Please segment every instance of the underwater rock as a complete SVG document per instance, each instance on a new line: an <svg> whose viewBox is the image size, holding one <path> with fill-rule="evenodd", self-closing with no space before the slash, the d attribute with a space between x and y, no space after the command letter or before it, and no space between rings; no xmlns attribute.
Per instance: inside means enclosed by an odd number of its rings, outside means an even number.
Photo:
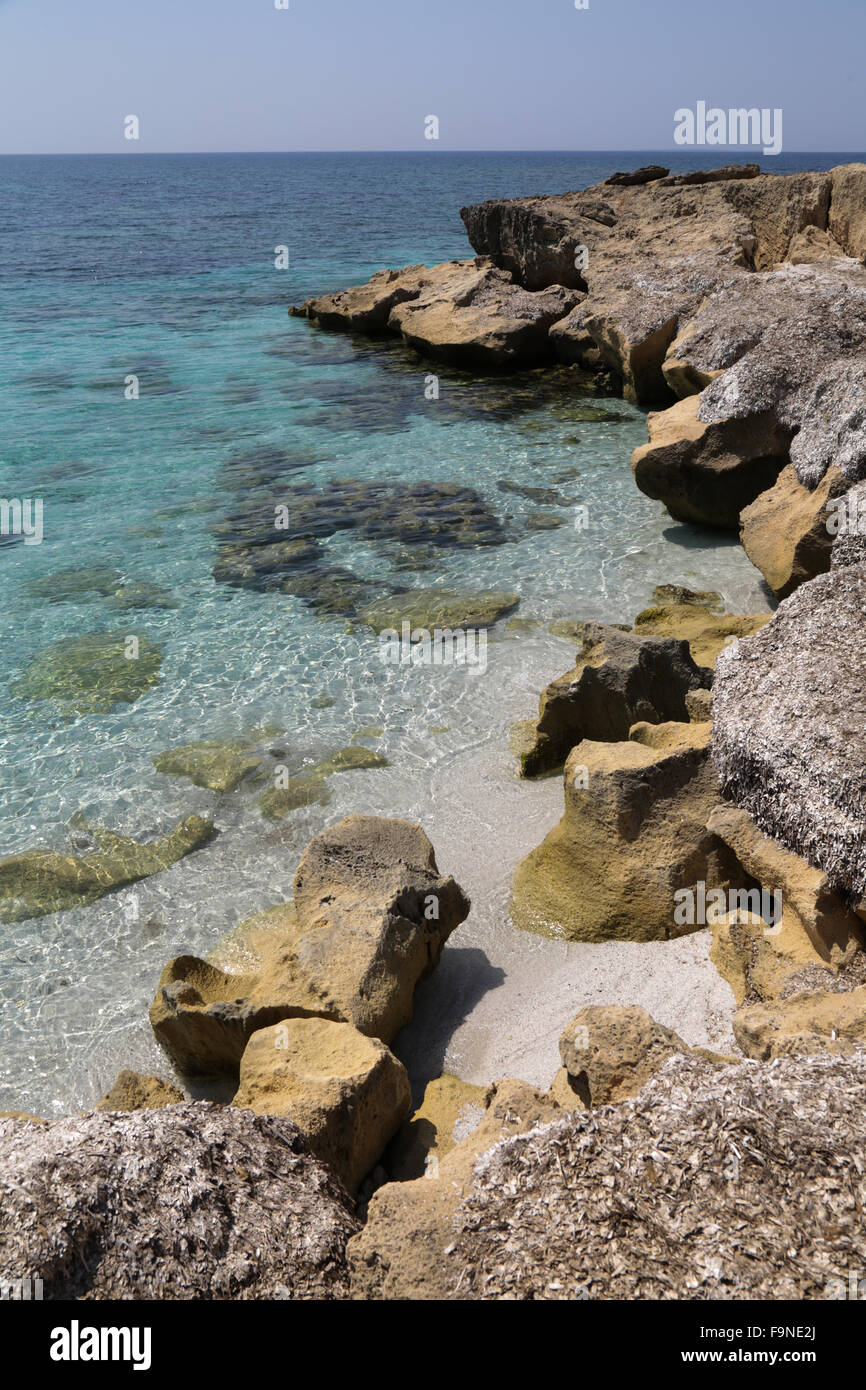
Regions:
<svg viewBox="0 0 866 1390"><path fill-rule="evenodd" d="M261 765L263 755L255 751L247 741L239 739L207 740L167 750L153 757L152 762L158 772L187 778L200 787L219 792L232 792L239 786L243 779Z"/></svg>
<svg viewBox="0 0 866 1390"><path fill-rule="evenodd" d="M132 704L158 683L162 658L160 646L144 635L131 632L96 632L63 639L43 649L28 663L21 678L11 685L11 693L23 699L56 701L70 715L111 712L118 704Z"/></svg>
<svg viewBox="0 0 866 1390"><path fill-rule="evenodd" d="M434 628L458 630L469 628L486 628L516 609L519 603L519 595L513 592L499 591L464 593L435 587L405 591L366 607L358 615L359 620L379 632L390 629L400 631L404 622L409 622L413 628L424 628L431 632Z"/></svg>

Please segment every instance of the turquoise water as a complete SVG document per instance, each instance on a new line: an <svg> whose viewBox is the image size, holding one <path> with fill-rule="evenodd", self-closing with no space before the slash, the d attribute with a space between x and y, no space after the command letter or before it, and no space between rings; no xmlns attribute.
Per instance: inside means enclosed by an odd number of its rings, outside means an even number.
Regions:
<svg viewBox="0 0 866 1390"><path fill-rule="evenodd" d="M736 544L679 527L633 487L628 456L645 438L644 413L626 403L576 395L568 381L542 392L538 379L490 383L442 370L439 400L425 399L425 365L396 347L323 334L285 312L310 294L365 279L378 267L470 255L457 210L467 200L584 186L643 156L410 155L21 158L0 159L0 496L43 498L43 543L0 543L0 857L28 848L69 849L73 816L146 840L193 812L213 816L220 834L210 846L158 876L89 907L0 927L0 1106L52 1114L90 1103L120 1065L160 1066L146 1026L146 1012L162 963L178 950L206 951L242 916L290 895L293 870L309 836L348 810L410 815L447 840L458 820L482 851L485 817L495 819L495 785L511 775L504 752L508 723L532 713L540 686L571 663L568 646L545 631L550 618L629 620L662 581L716 589L740 612L767 606L758 579ZM244 517L313 497L319 511L323 560L368 585L514 589L533 628L493 630L486 671L384 668L375 637L284 593L232 587L213 578L219 546ZM179 743L237 735L266 725L277 756L299 769L343 745L364 725L391 766L331 779L332 804L302 808L277 825L262 819L251 786L221 796L154 771L152 756ZM57 705L10 691L33 656L55 640L92 631L135 632L161 645L160 682L132 705L69 719ZM121 582L159 584L172 604L117 612L108 594L72 594L59 583L36 599L32 581L97 565L114 568ZM496 544L437 545L436 485L471 487ZM347 527L347 478L383 487L379 531ZM512 865L502 863L472 914L509 932L503 893ZM433 484L429 525L401 526L407 486ZM463 763L477 769L456 806L454 771ZM477 770L484 749L497 769L491 790ZM289 270L274 268L275 247L289 247ZM544 489L544 503L511 490L514 485ZM588 507L587 529L572 525L577 504ZM125 381L139 378L139 399L125 400Z"/></svg>

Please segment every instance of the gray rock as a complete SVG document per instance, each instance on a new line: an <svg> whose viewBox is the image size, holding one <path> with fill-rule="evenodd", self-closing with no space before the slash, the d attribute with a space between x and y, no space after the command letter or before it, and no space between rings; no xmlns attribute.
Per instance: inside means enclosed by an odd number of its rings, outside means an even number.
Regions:
<svg viewBox="0 0 866 1390"><path fill-rule="evenodd" d="M764 629L724 650L717 661L713 703L713 759L726 795L749 812L762 831L825 872L833 888L858 897L866 891L866 678L862 656L866 642L866 564L838 568L805 584L784 601Z"/></svg>
<svg viewBox="0 0 866 1390"><path fill-rule="evenodd" d="M0 1120L0 1264L5 1278L42 1278L45 1299L228 1300L273 1299L335 1299L347 1296L345 1245L358 1228L343 1189L325 1166L308 1153L298 1129L292 1122L201 1101L125 1114L95 1111L43 1126L15 1120Z"/></svg>

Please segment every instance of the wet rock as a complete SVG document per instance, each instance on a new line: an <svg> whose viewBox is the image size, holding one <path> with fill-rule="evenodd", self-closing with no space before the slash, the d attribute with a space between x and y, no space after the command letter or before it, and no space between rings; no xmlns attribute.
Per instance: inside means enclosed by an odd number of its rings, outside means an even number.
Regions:
<svg viewBox="0 0 866 1390"><path fill-rule="evenodd" d="M153 1075L143 1075L130 1070L122 1070L96 1109L118 1112L128 1112L147 1109L159 1109L184 1102L183 1093L175 1086Z"/></svg>
<svg viewBox="0 0 866 1390"><path fill-rule="evenodd" d="M700 928L701 922L681 923L677 916L679 889L695 890L698 882L725 890L745 885L734 855L706 825L719 790L709 756L710 725L675 723L634 725L628 741L608 743L584 741L569 754L564 775L565 807L562 820L519 865L514 878L510 915L516 927L565 940L665 940Z"/></svg>
<svg viewBox="0 0 866 1390"><path fill-rule="evenodd" d="M272 820L279 820L291 811L313 803L327 804L330 799L330 793L325 780L341 771L368 770L390 766L388 760L382 753L360 746L347 746L316 764L307 771L294 776L280 777L257 801L262 814Z"/></svg>
<svg viewBox="0 0 866 1390"><path fill-rule="evenodd" d="M395 630L400 632L404 621L409 622L412 628L423 628L431 632L434 628L457 630L486 628L516 609L519 603L518 593L499 591L464 593L435 587L409 590L368 606L359 612L358 619L376 631Z"/></svg>
<svg viewBox="0 0 866 1390"><path fill-rule="evenodd" d="M388 1043L411 1018L415 984L435 967L448 936L467 915L470 903L452 878L439 876L432 845L420 829L406 821L352 815L318 836L309 845L294 878L294 914L284 918L262 958L249 974L235 976L192 956L177 957L164 970L149 1016L157 1038L183 1075L234 1074L244 1049L253 1032L287 1019L313 1016L352 1024L365 1034Z"/></svg>
<svg viewBox="0 0 866 1390"><path fill-rule="evenodd" d="M10 686L12 693L22 699L56 701L68 716L111 712L117 705L134 703L158 683L162 658L160 646L143 635L132 632L90 633L64 639L45 648L28 663L21 678Z"/></svg>
<svg viewBox="0 0 866 1390"><path fill-rule="evenodd" d="M713 757L725 795L750 813L760 830L826 873L830 886L857 899L866 889L866 840L863 821L866 802L866 701L861 658L866 608L866 566L852 565L815 578L786 599L762 631L740 641L722 653L717 661L713 708Z"/></svg>
<svg viewBox="0 0 866 1390"><path fill-rule="evenodd" d="M157 772L188 778L197 786L223 793L235 791L244 779L261 765L262 753L254 751L246 740L240 739L207 740L170 749L153 757L152 762Z"/></svg>
<svg viewBox="0 0 866 1390"><path fill-rule="evenodd" d="M107 596L107 606L118 611L130 611L140 609L152 609L171 610L179 608L179 604L169 591L160 585L149 581L136 581L122 585Z"/></svg>
<svg viewBox="0 0 866 1390"><path fill-rule="evenodd" d="M0 1121L0 1233L6 1278L39 1277L47 1300L103 1299L166 1300L331 1299L347 1297L346 1242L359 1229L342 1188L326 1167L308 1152L298 1129L290 1121L201 1102L122 1114L98 1110L43 1127L11 1120Z"/></svg>
<svg viewBox="0 0 866 1390"><path fill-rule="evenodd" d="M0 860L0 920L10 922L23 920L86 905L108 893L161 871L210 841L215 833L213 822L194 815L179 822L170 834L148 843L142 843L96 827L91 830L98 847L94 852L82 855L66 854L50 850L29 850Z"/></svg>
<svg viewBox="0 0 866 1390"><path fill-rule="evenodd" d="M331 1168L349 1192L355 1192L363 1178L373 1167L411 1107L411 1092L405 1068L384 1044L357 1031L352 1025L315 1018L295 1018L253 1034L241 1058L239 1088L231 1104L294 1121L313 1153Z"/></svg>
<svg viewBox="0 0 866 1390"><path fill-rule="evenodd" d="M689 720L684 698L689 690L710 684L710 675L694 663L686 642L670 638L645 638L609 625L589 623L584 626L583 644L575 668L549 685L540 698L538 723L526 740L521 763L521 775L532 776L559 768L571 749L583 739L598 741L627 740L631 726L640 721L659 723L672 720Z"/></svg>
<svg viewBox="0 0 866 1390"><path fill-rule="evenodd" d="M110 566L99 565L82 569L73 567L31 579L25 586L25 592L29 597L55 603L86 599L92 595L107 596L113 593L121 583L121 576L118 570Z"/></svg>

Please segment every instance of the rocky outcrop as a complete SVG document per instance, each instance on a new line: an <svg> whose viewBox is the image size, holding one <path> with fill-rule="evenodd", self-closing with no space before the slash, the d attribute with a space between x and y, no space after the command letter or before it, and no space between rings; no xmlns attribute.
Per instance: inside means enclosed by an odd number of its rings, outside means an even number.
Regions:
<svg viewBox="0 0 866 1390"><path fill-rule="evenodd" d="M695 929L700 923L677 922L678 889L694 890L699 882L721 889L744 886L733 855L706 825L719 794L709 757L710 724L677 723L634 725L628 741L611 743L584 742L573 750L565 765L565 811L561 821L517 867L510 912L517 927L569 940L665 940Z"/></svg>
<svg viewBox="0 0 866 1390"><path fill-rule="evenodd" d="M492 368L513 368L554 358L548 332L550 326L570 312L579 296L575 291L556 284L533 294L514 281L511 274L483 258L428 267L420 266L378 273L367 285L313 299L290 312L310 318L322 327L368 332L392 332L429 357L441 358L456 365Z"/></svg>
<svg viewBox="0 0 866 1390"><path fill-rule="evenodd" d="M145 1109L157 1109L184 1102L184 1095L176 1086L152 1075L144 1075L124 1068L120 1073L96 1109L118 1112L129 1112Z"/></svg>
<svg viewBox="0 0 866 1390"><path fill-rule="evenodd" d="M688 642L691 657L699 667L714 668L719 652L733 640L759 631L769 620L770 614L737 615L716 612L689 597L683 602L657 603L638 614L634 623L634 633L641 637L671 637ZM709 690L695 688L686 693L686 709L696 723L693 702L703 703L702 717L709 720L711 695Z"/></svg>
<svg viewBox="0 0 866 1390"><path fill-rule="evenodd" d="M741 1009L734 1017L733 1026L738 1045L746 1056L766 1062L776 1058L793 1056L812 1057L820 1053L863 1054L866 1049L866 986L845 993L816 991L798 992L781 1002L755 1004Z"/></svg>
<svg viewBox="0 0 866 1390"><path fill-rule="evenodd" d="M866 699L861 658L866 630L866 565L837 568L803 586L783 602L772 619L759 633L739 641L722 653L717 661L713 708L713 757L725 795L750 813L759 829L824 872L833 889L855 899L866 891L866 840L863 833L863 810L866 800Z"/></svg>
<svg viewBox="0 0 866 1390"><path fill-rule="evenodd" d="M240 1061L240 1085L232 1105L291 1120L298 1126L311 1151L330 1167L349 1192L354 1193L408 1113L411 1105L411 1092L405 1068L382 1042L364 1035L349 1024L332 1022L319 1018L294 1018L253 1034Z"/></svg>
<svg viewBox="0 0 866 1390"><path fill-rule="evenodd" d="M407 821L351 815L310 842L294 878L295 915L278 920L262 960L244 974L228 973L193 956L178 957L165 967L149 1016L156 1036L182 1075L236 1074L247 1043L256 1031L291 1018L315 1017L352 1024L365 1035L389 1042L411 1017L415 984L435 967L447 938L469 912L469 902L453 878L439 875L433 849L424 832Z"/></svg>
<svg viewBox="0 0 866 1390"><path fill-rule="evenodd" d="M788 597L801 584L830 569L832 538L827 524L832 514L828 509L830 501L846 493L849 483L834 465L830 466L824 476L813 490L799 482L794 466L790 463L781 472L775 484L743 510L740 518L741 540L748 557L764 577L777 599Z"/></svg>
<svg viewBox="0 0 866 1390"><path fill-rule="evenodd" d="M631 459L636 484L645 495L663 502L673 517L680 521L736 530L741 512L771 487L787 461L791 432L779 427L771 412L708 424L699 417L701 397L689 395L667 410L648 416L650 442L636 449Z"/></svg>
<svg viewBox="0 0 866 1390"><path fill-rule="evenodd" d="M860 1212L866 1197L866 1183L859 1158L866 1134L862 1103L866 1063L862 1053L852 1057L783 1058L770 1070L749 1062L716 1068L695 1057L671 1057L635 1098L586 1113L572 1111L490 1146L479 1159L454 1152L441 1164L439 1180L385 1185L371 1199L366 1229L349 1243L353 1297L361 1299L523 1300L750 1299L821 1299L849 1268L864 1268L866 1244ZM779 1232L782 1212L785 1232L796 1231L796 1260Z"/></svg>
<svg viewBox="0 0 866 1390"><path fill-rule="evenodd" d="M571 749L582 740L613 741L628 739L631 726L640 721L652 723L690 719L684 702L688 691L710 685L710 673L696 665L685 641L669 638L643 637L613 626L587 622L575 667L547 687L540 698L538 722L525 730L520 760L522 776L531 776L560 768Z"/></svg>
<svg viewBox="0 0 866 1390"><path fill-rule="evenodd" d="M0 1255L5 1278L41 1278L46 1299L225 1300L274 1299L331 1299L347 1297L346 1243L358 1228L343 1190L325 1166L309 1154L297 1128L288 1121L203 1102L124 1114L95 1111L45 1126L0 1119Z"/></svg>

